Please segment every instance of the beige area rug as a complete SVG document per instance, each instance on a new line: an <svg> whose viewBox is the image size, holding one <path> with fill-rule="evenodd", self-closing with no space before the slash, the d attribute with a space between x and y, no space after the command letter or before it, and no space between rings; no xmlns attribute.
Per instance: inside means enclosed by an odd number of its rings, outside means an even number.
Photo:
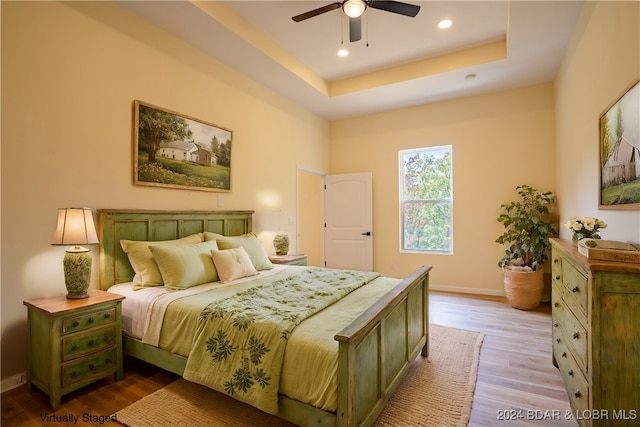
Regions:
<svg viewBox="0 0 640 427"><path fill-rule="evenodd" d="M379 427L383 426L432 427L466 426L469 420L476 382L480 350L484 336L479 333L430 324L430 357L425 359L420 356L414 361L402 383L373 426ZM294 426L280 418L267 414L225 395L183 379L180 379L132 404L117 413L117 421L131 427L197 426L216 427L249 427Z"/></svg>

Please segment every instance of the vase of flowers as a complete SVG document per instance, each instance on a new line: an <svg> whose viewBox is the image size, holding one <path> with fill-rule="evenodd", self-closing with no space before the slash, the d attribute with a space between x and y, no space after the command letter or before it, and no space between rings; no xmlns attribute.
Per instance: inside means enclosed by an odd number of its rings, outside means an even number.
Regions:
<svg viewBox="0 0 640 427"><path fill-rule="evenodd" d="M586 238L599 239L601 238L600 234L600 230L606 228L607 224L603 221L597 218L591 217L574 217L564 223L564 227L572 231L572 239L575 246L577 246L579 240Z"/></svg>

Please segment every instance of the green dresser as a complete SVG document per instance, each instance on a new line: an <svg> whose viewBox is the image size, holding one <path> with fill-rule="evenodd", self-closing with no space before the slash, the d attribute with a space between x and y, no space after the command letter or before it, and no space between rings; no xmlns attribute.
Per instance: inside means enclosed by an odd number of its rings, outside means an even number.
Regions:
<svg viewBox="0 0 640 427"><path fill-rule="evenodd" d="M29 389L34 385L49 395L51 409L56 410L61 404L61 396L114 373L117 381L123 376L122 351L121 302L124 297L103 291L93 290L87 299L68 299L64 296L23 301L28 309L29 343L29 356L27 382Z"/></svg>
<svg viewBox="0 0 640 427"><path fill-rule="evenodd" d="M571 241L552 239L552 312L553 362L560 369L569 397L573 417L580 426L640 426L640 264L592 260L580 254Z"/></svg>

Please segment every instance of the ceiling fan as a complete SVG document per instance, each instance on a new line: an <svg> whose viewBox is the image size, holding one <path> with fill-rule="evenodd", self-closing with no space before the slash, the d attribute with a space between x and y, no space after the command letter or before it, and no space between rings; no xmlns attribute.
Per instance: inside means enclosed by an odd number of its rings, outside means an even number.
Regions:
<svg viewBox="0 0 640 427"><path fill-rule="evenodd" d="M420 10L420 6L405 3L397 1L359 0L346 0L341 2L336 2L292 17L293 21L299 22L319 15L337 9L342 8L344 12L349 18L349 24L350 42L354 42L361 39L361 16L368 7L411 17L415 17Z"/></svg>

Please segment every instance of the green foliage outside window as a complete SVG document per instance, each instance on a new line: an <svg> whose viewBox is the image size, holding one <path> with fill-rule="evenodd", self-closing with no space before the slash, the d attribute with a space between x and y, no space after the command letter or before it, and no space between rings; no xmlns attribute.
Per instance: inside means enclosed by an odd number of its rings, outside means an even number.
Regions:
<svg viewBox="0 0 640 427"><path fill-rule="evenodd" d="M437 147L403 151L400 153L401 171L401 181L400 195L402 222L402 249L409 251L429 251L451 253L452 249L452 150L450 146Z"/></svg>

